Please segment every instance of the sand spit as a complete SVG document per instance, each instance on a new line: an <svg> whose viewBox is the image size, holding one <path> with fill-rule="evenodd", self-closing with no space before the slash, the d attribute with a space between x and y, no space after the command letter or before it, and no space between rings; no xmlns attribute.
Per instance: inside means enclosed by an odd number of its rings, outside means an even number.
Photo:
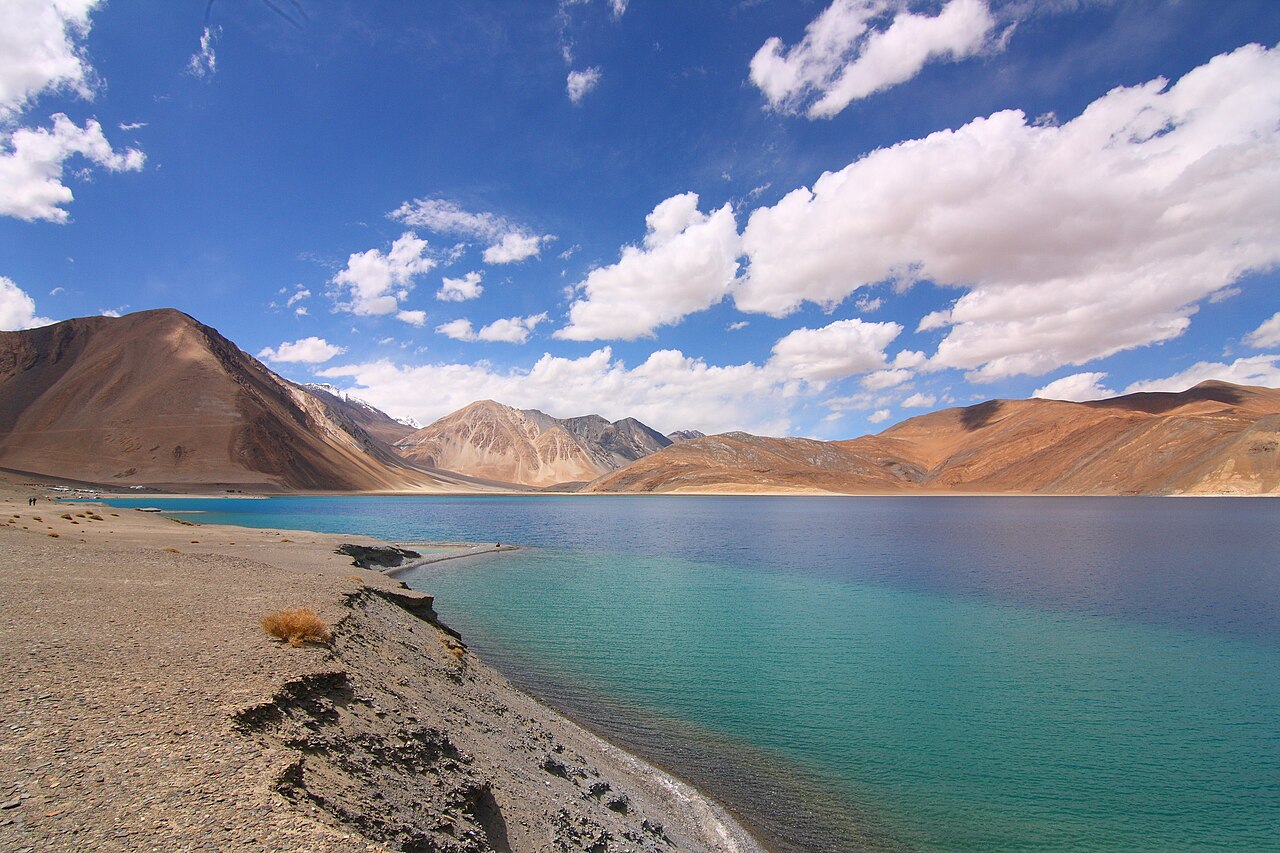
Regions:
<svg viewBox="0 0 1280 853"><path fill-rule="evenodd" d="M758 850L758 846L717 806L676 780L592 735L515 689L446 629L432 623L431 599L331 552L337 543L363 538L183 524L167 518L100 506L26 505L26 493L12 488L0 504L0 657L8 677L0 682L0 850L396 850L485 851ZM335 628L332 646L291 647L269 640L257 623L270 610L310 606Z"/></svg>

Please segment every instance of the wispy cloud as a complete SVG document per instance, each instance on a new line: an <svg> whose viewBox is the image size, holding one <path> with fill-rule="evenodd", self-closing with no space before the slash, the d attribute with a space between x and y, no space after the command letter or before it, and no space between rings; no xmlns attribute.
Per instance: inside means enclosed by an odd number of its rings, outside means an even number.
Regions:
<svg viewBox="0 0 1280 853"><path fill-rule="evenodd" d="M598 86L602 77L602 70L598 67L590 67L585 69L570 71L566 81L566 89L568 96L572 103L579 104L586 95Z"/></svg>
<svg viewBox="0 0 1280 853"><path fill-rule="evenodd" d="M543 245L555 239L553 235L538 235L529 229L495 213L468 211L455 202L443 199L416 199L405 203L388 215L391 219L437 233L468 237L491 243L484 251L484 262L492 264L506 264L525 260L539 255Z"/></svg>
<svg viewBox="0 0 1280 853"><path fill-rule="evenodd" d="M217 70L216 44L221 35L221 27L211 27L206 26L203 30L199 44L199 50L190 56L186 69L186 73L201 79L213 76Z"/></svg>

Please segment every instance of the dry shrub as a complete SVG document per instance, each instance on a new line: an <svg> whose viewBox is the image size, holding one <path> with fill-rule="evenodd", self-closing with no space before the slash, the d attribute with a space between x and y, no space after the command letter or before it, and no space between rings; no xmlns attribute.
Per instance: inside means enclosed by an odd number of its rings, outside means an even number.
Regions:
<svg viewBox="0 0 1280 853"><path fill-rule="evenodd" d="M309 608L298 608L273 612L262 619L260 623L268 634L294 646L301 646L304 642L327 643L333 638L331 630L315 611Z"/></svg>
<svg viewBox="0 0 1280 853"><path fill-rule="evenodd" d="M465 645L451 638L442 636L441 638L448 651L461 663L467 650Z"/></svg>
<svg viewBox="0 0 1280 853"><path fill-rule="evenodd" d="M181 553L177 548L168 547L161 550L164 552L177 554Z"/></svg>
<svg viewBox="0 0 1280 853"><path fill-rule="evenodd" d="M51 532L47 534L47 536L53 538L59 538L59 534L55 532Z"/></svg>
<svg viewBox="0 0 1280 853"><path fill-rule="evenodd" d="M73 516L69 513L65 513L60 516L60 517L67 520L72 520Z"/></svg>
<svg viewBox="0 0 1280 853"><path fill-rule="evenodd" d="M344 576L345 578L358 584L362 586L364 585L364 578L353 574Z"/></svg>

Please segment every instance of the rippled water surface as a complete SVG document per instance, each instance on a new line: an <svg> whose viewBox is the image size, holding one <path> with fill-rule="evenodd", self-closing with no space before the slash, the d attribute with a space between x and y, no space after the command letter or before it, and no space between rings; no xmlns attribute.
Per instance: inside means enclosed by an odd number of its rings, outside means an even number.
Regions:
<svg viewBox="0 0 1280 853"><path fill-rule="evenodd" d="M1092 498L766 498L541 496L537 497L323 498L131 502L205 511L198 521L369 534L397 540L499 540L528 546L517 553L431 565L404 579L435 594L441 615L514 680L604 733L715 793L778 849L1117 850L1280 849L1280 503L1269 500Z"/></svg>

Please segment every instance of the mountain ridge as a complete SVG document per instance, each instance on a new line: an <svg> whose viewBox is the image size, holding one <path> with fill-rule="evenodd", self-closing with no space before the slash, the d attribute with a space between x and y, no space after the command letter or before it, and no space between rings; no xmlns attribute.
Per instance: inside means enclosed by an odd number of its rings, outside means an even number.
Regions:
<svg viewBox="0 0 1280 853"><path fill-rule="evenodd" d="M587 485L587 492L828 491L836 493L1133 494L1280 494L1280 390L1209 381L1179 393L1151 392L1082 403L1048 400L993 400L967 407L946 409L911 418L872 436L829 442L792 438L766 438L738 432L682 442Z"/></svg>
<svg viewBox="0 0 1280 853"><path fill-rule="evenodd" d="M445 483L410 466L330 403L281 378L214 329L175 309L158 309L121 316L78 318L31 330L0 333L0 465L16 470L102 483L184 486L232 485L262 490L406 490L442 488Z"/></svg>
<svg viewBox="0 0 1280 853"><path fill-rule="evenodd" d="M518 409L490 400L478 400L395 442L395 449L407 460L422 467L443 469L472 476L536 488L588 482L670 445L670 440L632 417L612 422L596 414L560 419L535 409Z"/></svg>

